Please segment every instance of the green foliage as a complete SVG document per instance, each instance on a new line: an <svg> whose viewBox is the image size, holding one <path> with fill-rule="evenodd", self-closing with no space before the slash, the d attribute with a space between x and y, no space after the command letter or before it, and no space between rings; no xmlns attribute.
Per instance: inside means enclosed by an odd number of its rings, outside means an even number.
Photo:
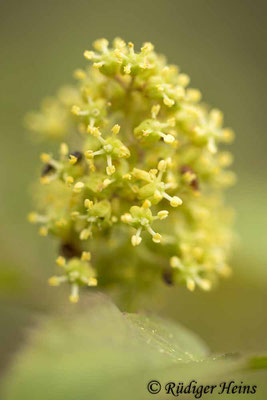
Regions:
<svg viewBox="0 0 267 400"><path fill-rule="evenodd" d="M249 371L253 367L266 368L266 362L255 358L248 360L241 357L212 356L203 342L195 335L180 325L154 317L121 313L116 307L101 296L90 297L90 301L74 311L62 316L57 315L40 321L28 339L26 347L16 356L14 364L6 379L3 400L24 400L29 399L48 400L85 400L90 399L103 400L107 397L111 400L120 398L138 400L150 398L145 385L152 379L157 379L163 384L172 380L185 382L194 379L202 383L210 384L232 379L243 371ZM256 382L258 376L254 375L252 381ZM91 309L86 312L85 307ZM163 395L156 397L162 399Z"/></svg>

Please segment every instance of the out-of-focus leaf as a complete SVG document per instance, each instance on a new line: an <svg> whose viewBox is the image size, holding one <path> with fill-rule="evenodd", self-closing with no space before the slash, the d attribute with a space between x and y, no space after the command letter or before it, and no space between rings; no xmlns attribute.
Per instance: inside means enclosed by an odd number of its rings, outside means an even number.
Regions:
<svg viewBox="0 0 267 400"><path fill-rule="evenodd" d="M164 385L171 380L178 381L199 380L210 384L228 374L233 373L243 368L246 364L243 359L234 359L227 357L212 357L208 355L206 346L193 334L182 327L159 319L121 313L116 307L101 296L92 297L86 308L80 306L71 312L42 321L31 334L27 346L17 355L12 368L6 378L3 400L26 400L30 399L47 400L86 400L90 399L99 400L110 399L144 400L152 397L146 389L148 381L155 378L162 383L162 391L157 398L164 399Z"/></svg>

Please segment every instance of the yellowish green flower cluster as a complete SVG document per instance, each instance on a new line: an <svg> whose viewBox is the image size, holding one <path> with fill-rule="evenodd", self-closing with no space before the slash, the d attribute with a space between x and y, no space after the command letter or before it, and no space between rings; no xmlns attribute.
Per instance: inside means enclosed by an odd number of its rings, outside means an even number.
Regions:
<svg viewBox="0 0 267 400"><path fill-rule="evenodd" d="M210 290L219 275L229 275L227 260L232 238L231 227L231 211L224 206L223 193L225 188L234 182L234 174L226 168L232 163L231 153L218 150L219 145L231 142L233 135L232 130L223 127L223 115L219 110L210 108L201 101L201 92L189 87L190 78L175 66L167 64L165 57L157 54L151 43L145 43L138 53L132 44L116 38L111 45L104 39L97 40L94 44L95 51L85 51L84 57L91 62L88 67L75 71L76 84L62 89L55 98L45 101L40 112L32 113L27 117L28 127L42 138L63 140L59 147L59 154L55 156L49 153L42 154L43 169L36 193L38 212L28 215L31 222L40 224L40 235L52 234L60 241L60 255L56 262L62 269L62 275L49 279L52 286L68 281L71 286L71 301L77 302L79 286L126 286L127 290L138 287L144 288L157 280L162 280L169 284L179 282L185 284L190 291L197 286L205 290Z"/></svg>

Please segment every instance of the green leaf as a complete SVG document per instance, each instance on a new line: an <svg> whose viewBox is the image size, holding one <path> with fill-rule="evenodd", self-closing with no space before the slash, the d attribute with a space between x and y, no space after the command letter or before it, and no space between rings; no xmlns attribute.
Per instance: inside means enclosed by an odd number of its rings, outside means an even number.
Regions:
<svg viewBox="0 0 267 400"><path fill-rule="evenodd" d="M164 353L171 359L174 361L186 361L199 360L208 356L208 349L202 340L189 330L178 324L167 321L155 316L148 317L143 315L133 314L127 314L126 316L128 321L136 328L136 334L140 341L144 341L149 346L163 354Z"/></svg>
<svg viewBox="0 0 267 400"><path fill-rule="evenodd" d="M162 383L162 393L156 397L163 400L165 384L170 381L186 381L194 379L210 384L225 376L247 367L247 360L224 357L210 357L207 348L198 337L180 325L154 317L122 313L102 295L91 296L88 303L73 307L72 312L66 311L62 314L39 321L35 329L29 335L26 346L17 356L5 380L3 400L27 400L31 399L46 400L99 400L110 399L144 400L152 397L147 390L147 383L152 379L156 379Z"/></svg>

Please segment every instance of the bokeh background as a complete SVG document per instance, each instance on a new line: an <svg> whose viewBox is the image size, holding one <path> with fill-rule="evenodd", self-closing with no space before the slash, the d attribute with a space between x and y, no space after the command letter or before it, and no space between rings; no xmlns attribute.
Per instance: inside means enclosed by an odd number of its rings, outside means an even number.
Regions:
<svg viewBox="0 0 267 400"><path fill-rule="evenodd" d="M34 228L27 223L26 216L31 209L30 184L38 171L39 153L49 148L47 143L33 143L22 123L24 116L29 110L37 109L42 98L54 94L58 87L71 81L74 68L84 65L83 53L97 37L105 37L111 39L118 35L139 45L145 41L154 42L157 51L165 53L171 63L176 63L192 78L191 85L202 90L205 101L224 111L226 124L234 128L236 135L233 151L235 159L234 168L238 176L238 183L227 195L228 202L236 208L236 227L237 237L232 262L234 275L211 293L189 293L182 288L162 288L150 298L144 298L139 307L178 321L198 333L216 353L243 351L255 352L267 350L267 319L266 314L267 288L267 235L266 78L267 2L261 0L47 0L0 0L0 7L0 138L0 355L0 374L5 370L13 355L24 342L25 332L36 314L50 314L64 301L61 293L45 284L53 269L56 247L52 240L39 238Z"/></svg>

